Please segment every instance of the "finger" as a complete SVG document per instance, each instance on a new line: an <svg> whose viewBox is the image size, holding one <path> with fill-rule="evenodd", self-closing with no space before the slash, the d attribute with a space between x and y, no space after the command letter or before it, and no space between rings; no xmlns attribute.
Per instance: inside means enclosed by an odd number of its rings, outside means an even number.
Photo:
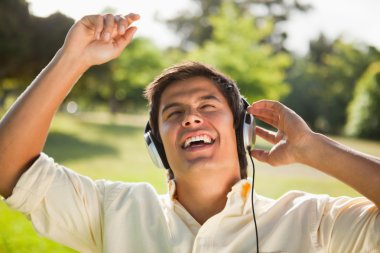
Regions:
<svg viewBox="0 0 380 253"><path fill-rule="evenodd" d="M277 102L278 104L278 102L273 100L269 100L263 99L264 100L260 100L253 103L252 104L251 106L255 108L272 108L274 107Z"/></svg>
<svg viewBox="0 0 380 253"><path fill-rule="evenodd" d="M265 140L273 144L277 143L276 142L276 133L257 126L256 129L256 134Z"/></svg>
<svg viewBox="0 0 380 253"><path fill-rule="evenodd" d="M133 27L135 26L128 28L124 35L119 37L117 41L118 45L121 49L124 49L131 41L134 35L137 30L137 27Z"/></svg>
<svg viewBox="0 0 380 253"><path fill-rule="evenodd" d="M120 34L121 30L120 32L120 27L118 29L120 35L118 37L116 40L117 46L122 50L130 43L134 35L138 28L134 26L130 26L132 23L140 19L140 15L132 13L131 13L123 17L119 20L119 26L127 27L129 27L125 30L124 34Z"/></svg>
<svg viewBox="0 0 380 253"><path fill-rule="evenodd" d="M126 29L127 25L126 27L127 22L124 17L120 16L122 15L117 15L115 16L115 20L116 26L117 24L116 30L119 35L123 35L125 33Z"/></svg>
<svg viewBox="0 0 380 253"><path fill-rule="evenodd" d="M101 38L105 41L109 41L111 38L112 33L114 28L115 19L113 15L112 14L108 14L103 17L104 19L104 25Z"/></svg>
<svg viewBox="0 0 380 253"><path fill-rule="evenodd" d="M250 107L249 108L248 106L247 111L252 114L256 117L260 118L266 118L276 120L278 120L279 116L279 114L274 111L275 110L265 108L261 108L257 109Z"/></svg>
<svg viewBox="0 0 380 253"><path fill-rule="evenodd" d="M268 109L281 114L286 107L281 103L277 101L269 100L261 100L256 102L255 102L250 106L253 110L260 109Z"/></svg>
<svg viewBox="0 0 380 253"><path fill-rule="evenodd" d="M104 24L103 21L103 17L101 15L97 15L95 18L94 16L95 31L94 35L96 40L100 40L100 36L103 29Z"/></svg>
<svg viewBox="0 0 380 253"><path fill-rule="evenodd" d="M94 31L94 37L97 41L98 40L100 39L100 35L103 29L103 16L99 15L87 15L89 16L85 16L79 21L89 30Z"/></svg>
<svg viewBox="0 0 380 253"><path fill-rule="evenodd" d="M133 22L137 21L140 17L140 15L132 13L131 13L123 17L122 17L118 15L117 18L118 16L117 22L118 26L117 30L119 35L124 35L124 34L127 29Z"/></svg>
<svg viewBox="0 0 380 253"><path fill-rule="evenodd" d="M269 157L269 151L262 150L256 149L252 151L251 152L251 156L258 160L262 162L268 163Z"/></svg>
<svg viewBox="0 0 380 253"><path fill-rule="evenodd" d="M278 113L272 109L270 108L254 108L253 106L249 106L247 109L248 112L254 115L262 115L274 117L278 117Z"/></svg>
<svg viewBox="0 0 380 253"><path fill-rule="evenodd" d="M260 120L278 129L279 127L279 119L280 121L279 117L274 117L263 115L255 115L255 118Z"/></svg>
<svg viewBox="0 0 380 253"><path fill-rule="evenodd" d="M140 15L138 14L132 13L130 13L124 17L128 22L128 25L127 26L131 25L134 22L140 19Z"/></svg>

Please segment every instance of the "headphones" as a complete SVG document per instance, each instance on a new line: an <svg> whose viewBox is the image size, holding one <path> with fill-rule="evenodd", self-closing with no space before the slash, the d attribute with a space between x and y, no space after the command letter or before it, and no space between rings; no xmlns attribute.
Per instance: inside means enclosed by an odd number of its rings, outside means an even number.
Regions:
<svg viewBox="0 0 380 253"><path fill-rule="evenodd" d="M251 150L255 144L256 136L255 130L256 128L256 124L253 115L249 114L246 110L249 104L242 96L241 101L242 107L241 111L240 120L236 129L236 137L238 146L243 145L244 150ZM150 156L155 165L159 168L164 168L168 169L170 168L165 152L163 144L153 135L149 120L146 125L144 133L144 137L147 149Z"/></svg>

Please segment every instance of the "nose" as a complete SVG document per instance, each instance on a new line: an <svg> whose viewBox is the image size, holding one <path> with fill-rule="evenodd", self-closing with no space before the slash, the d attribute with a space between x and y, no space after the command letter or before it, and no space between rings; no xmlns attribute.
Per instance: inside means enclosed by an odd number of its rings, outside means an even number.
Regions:
<svg viewBox="0 0 380 253"><path fill-rule="evenodd" d="M188 127L195 126L199 125L203 123L203 120L201 116L194 112L188 112L190 113L186 113L184 118L182 122L182 126L184 127Z"/></svg>

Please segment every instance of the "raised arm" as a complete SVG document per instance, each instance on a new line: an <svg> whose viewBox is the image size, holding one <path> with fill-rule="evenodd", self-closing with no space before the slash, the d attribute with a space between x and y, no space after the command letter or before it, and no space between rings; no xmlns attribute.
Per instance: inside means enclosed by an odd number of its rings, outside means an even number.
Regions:
<svg viewBox="0 0 380 253"><path fill-rule="evenodd" d="M91 66L104 63L117 57L130 42L137 28L130 25L140 17L135 14L129 14L125 17L109 15L98 15L87 16L75 23L68 33L62 47L47 66L27 88L1 120L0 125L0 194L5 197L9 196L22 173L39 155L43 148L45 143L49 127L55 112L81 75Z"/></svg>
<svg viewBox="0 0 380 253"><path fill-rule="evenodd" d="M256 134L274 145L269 151L259 150L253 150L252 155L257 159L275 166L288 164L296 162L306 164L332 176L352 187L369 199L380 209L380 159L366 154L361 153L334 141L323 135L313 132L307 125L302 118L293 111L284 105L278 102L265 100L261 100L252 104L247 110L259 119L278 129L277 133L257 127Z"/></svg>

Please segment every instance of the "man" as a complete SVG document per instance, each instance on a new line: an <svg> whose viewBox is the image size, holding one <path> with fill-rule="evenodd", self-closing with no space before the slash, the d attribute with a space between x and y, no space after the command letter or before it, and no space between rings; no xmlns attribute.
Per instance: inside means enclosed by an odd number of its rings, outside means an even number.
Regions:
<svg viewBox="0 0 380 253"><path fill-rule="evenodd" d="M378 209L380 205L380 160L352 150L310 130L303 120L291 110L277 102L264 100L252 104L247 111L278 129L276 134L261 128L256 128L256 134L274 144L270 151L253 150L251 154L257 159L273 165L278 165L301 162L333 176L346 183L362 193L367 198L333 198L292 191L276 201L254 194L254 206L256 210L259 242L255 241L255 230L252 217L252 208L249 201L251 183L244 174L246 164L240 151L236 130L239 120L236 102L229 94L239 95L232 81L220 73L203 65L194 63L176 66L167 70L152 83L147 90L151 114L150 124L153 134L163 146L173 179L169 183L169 195L158 196L149 184L112 183L100 180L95 182L54 163L52 159L41 153L47 136L49 126L55 112L80 76L92 65L104 63L118 56L131 40L136 28L130 25L140 17L135 14L130 14L124 17L109 15L97 15L84 17L71 28L63 46L49 64L18 99L0 123L0 192L9 206L19 210L29 218L38 232L52 239L82 252L255 252L258 244L260 252L375 252L380 250L380 221ZM186 72L186 78L176 78Z"/></svg>

